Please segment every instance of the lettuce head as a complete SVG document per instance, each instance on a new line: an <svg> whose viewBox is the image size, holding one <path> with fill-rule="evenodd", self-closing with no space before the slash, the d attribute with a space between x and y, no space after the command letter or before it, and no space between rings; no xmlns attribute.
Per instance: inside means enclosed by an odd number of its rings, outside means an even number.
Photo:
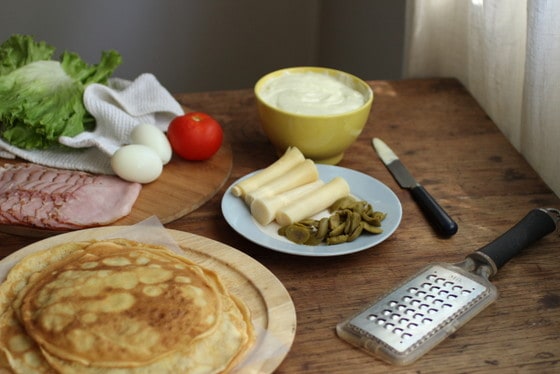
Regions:
<svg viewBox="0 0 560 374"><path fill-rule="evenodd" d="M121 55L114 51L102 52L101 61L96 65L89 65L75 53L63 52L58 60L52 58L55 49L46 43L34 41L31 36L21 35L14 35L0 46L0 136L9 143L23 149L44 149L59 146L58 140L60 136L74 136L84 131L93 129L95 125L94 119L87 111L83 103L83 94L88 84L95 83L105 84L114 71L122 62Z"/></svg>

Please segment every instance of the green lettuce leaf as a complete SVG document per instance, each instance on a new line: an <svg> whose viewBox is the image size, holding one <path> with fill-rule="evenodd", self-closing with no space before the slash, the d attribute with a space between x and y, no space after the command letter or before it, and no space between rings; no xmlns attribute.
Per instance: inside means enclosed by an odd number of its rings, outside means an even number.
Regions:
<svg viewBox="0 0 560 374"><path fill-rule="evenodd" d="M87 111L83 103L83 94L87 85L94 83L105 84L122 60L120 54L114 51L103 52L99 65L89 65L74 53L64 51L59 60L52 60L54 49L43 42L35 42L31 36L14 35L0 46L0 134L5 141L20 148L27 149L44 149L60 146L57 139L61 136L74 136L86 130L92 130L95 123L93 118Z"/></svg>
<svg viewBox="0 0 560 374"><path fill-rule="evenodd" d="M53 54L54 54L55 48L44 42L35 42L32 37L24 35L13 35L0 46L0 76L5 75L20 67L35 61L51 59Z"/></svg>

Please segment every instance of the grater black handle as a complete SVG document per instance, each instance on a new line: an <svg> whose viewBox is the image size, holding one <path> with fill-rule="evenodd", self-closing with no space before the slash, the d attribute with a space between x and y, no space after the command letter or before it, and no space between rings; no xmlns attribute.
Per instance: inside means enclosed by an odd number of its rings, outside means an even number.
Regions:
<svg viewBox="0 0 560 374"><path fill-rule="evenodd" d="M501 268L505 264L519 252L541 238L554 231L558 222L546 209L533 209L528 214L509 230L487 245L477 250L477 252L481 252L494 261L497 269Z"/></svg>

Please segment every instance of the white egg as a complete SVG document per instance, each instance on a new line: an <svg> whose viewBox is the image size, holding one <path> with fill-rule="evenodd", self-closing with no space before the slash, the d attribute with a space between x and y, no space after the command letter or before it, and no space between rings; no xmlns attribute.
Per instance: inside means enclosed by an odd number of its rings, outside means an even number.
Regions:
<svg viewBox="0 0 560 374"><path fill-rule="evenodd" d="M116 151L111 158L111 166L116 175L127 181L142 183L149 183L157 179L162 174L163 165L160 156L151 148L145 145L139 144L124 145Z"/></svg>
<svg viewBox="0 0 560 374"><path fill-rule="evenodd" d="M155 125L148 123L143 123L134 127L130 135L132 144L140 144L145 145L153 149L159 156L164 165L168 163L172 156L172 149L168 139L163 131L162 131Z"/></svg>

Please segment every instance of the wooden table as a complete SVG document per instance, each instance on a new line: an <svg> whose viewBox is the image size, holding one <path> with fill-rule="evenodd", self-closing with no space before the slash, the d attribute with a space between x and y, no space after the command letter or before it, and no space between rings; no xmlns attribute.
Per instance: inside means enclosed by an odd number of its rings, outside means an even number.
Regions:
<svg viewBox="0 0 560 374"><path fill-rule="evenodd" d="M261 262L281 280L291 295L297 311L298 327L292 349L276 373L412 373L467 373L487 371L510 373L545 373L560 372L560 303L559 240L557 232L547 236L504 266L492 280L500 292L500 299L410 367L399 367L388 365L365 354L336 337L334 326L430 262L456 262L493 239L512 226L530 210L539 207L560 207L560 201L509 142L460 83L453 79L423 79L399 81L371 81L375 98L370 118L362 134L339 165L374 176L395 191L403 206L403 219L396 232L379 246L351 255L323 258L293 256L272 251L249 242L229 227L221 214L220 203L224 190L237 178L274 162L276 155L259 126L252 89L243 90L184 94L176 96L183 105L212 114L222 123L234 154L234 164L230 179L219 193L206 204L190 214L165 226L204 236L235 247ZM370 141L373 136L382 138L398 153L405 164L459 224L459 232L450 239L442 239L435 234L406 190L401 190L372 150ZM0 257L5 256L37 239L0 234Z"/></svg>

